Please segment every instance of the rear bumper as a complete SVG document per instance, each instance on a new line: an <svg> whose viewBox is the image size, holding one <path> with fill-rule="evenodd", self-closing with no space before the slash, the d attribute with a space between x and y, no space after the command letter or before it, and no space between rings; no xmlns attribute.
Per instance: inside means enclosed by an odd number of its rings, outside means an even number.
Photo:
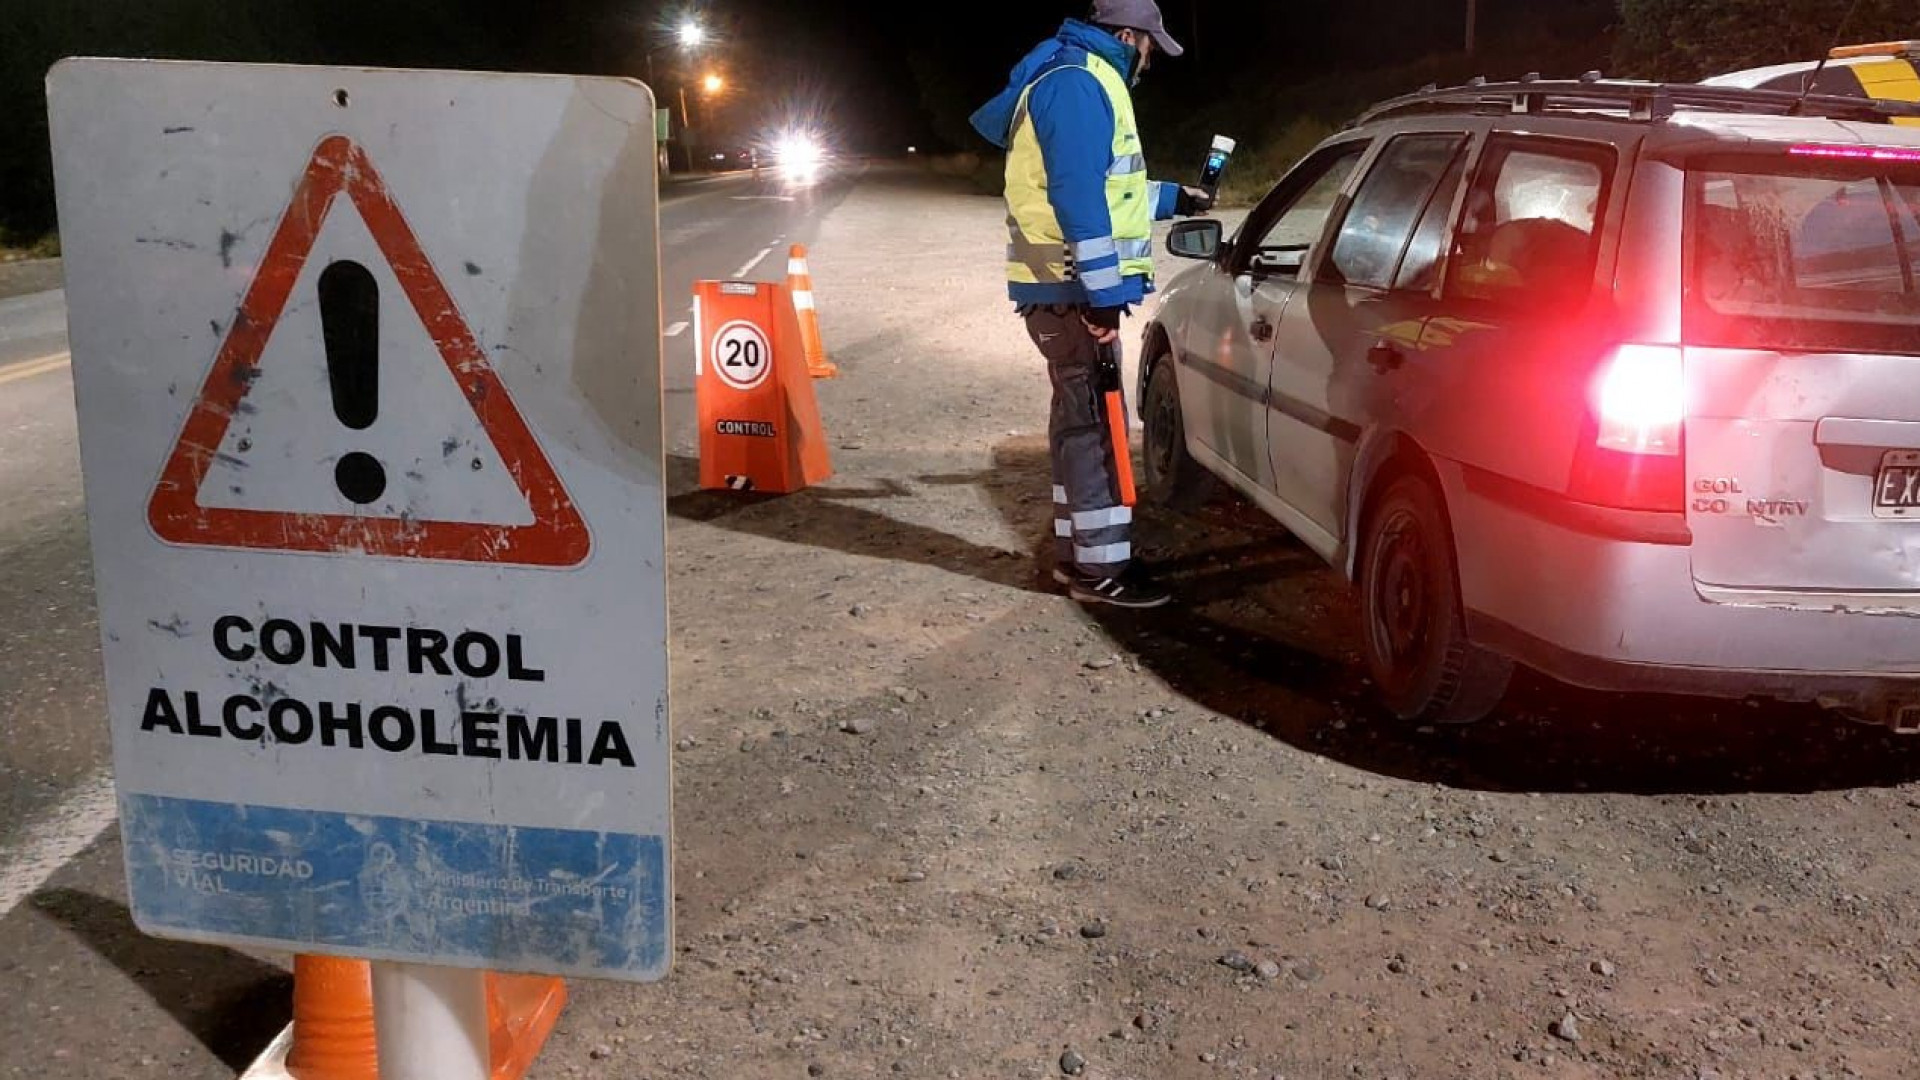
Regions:
<svg viewBox="0 0 1920 1080"><path fill-rule="evenodd" d="M1469 636L1478 644L1569 684L1601 691L1684 694L1731 699L1765 698L1791 702L1815 702L1872 713L1891 699L1905 703L1920 702L1920 675L1840 671L1766 670L1726 667L1715 668L1617 660L1577 653L1527 633L1482 612L1469 613Z"/></svg>
<svg viewBox="0 0 1920 1080"><path fill-rule="evenodd" d="M1476 642L1570 683L1598 689L1683 692L1735 698L1753 696L1841 702L1892 695L1920 697L1920 615L1790 607L1773 598L1707 600L1695 585L1683 515L1614 514L1527 495L1443 462L1440 470L1452 519L1470 635Z"/></svg>

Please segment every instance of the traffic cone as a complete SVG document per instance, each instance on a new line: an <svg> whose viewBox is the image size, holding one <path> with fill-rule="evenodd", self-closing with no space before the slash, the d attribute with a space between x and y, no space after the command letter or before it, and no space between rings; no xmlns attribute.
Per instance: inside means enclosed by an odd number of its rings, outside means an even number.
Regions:
<svg viewBox="0 0 1920 1080"><path fill-rule="evenodd" d="M807 262L807 252L804 245L795 245L791 248L788 271L788 285L799 322L802 342L810 376L814 378L833 378L838 376L838 368L828 358L820 329L812 281Z"/></svg>
<svg viewBox="0 0 1920 1080"><path fill-rule="evenodd" d="M284 1074L296 1080L378 1080L370 965L364 961L301 954L295 957L294 1017ZM486 973L492 1080L521 1080L551 1032L566 1001L565 982L556 978L496 974Z"/></svg>

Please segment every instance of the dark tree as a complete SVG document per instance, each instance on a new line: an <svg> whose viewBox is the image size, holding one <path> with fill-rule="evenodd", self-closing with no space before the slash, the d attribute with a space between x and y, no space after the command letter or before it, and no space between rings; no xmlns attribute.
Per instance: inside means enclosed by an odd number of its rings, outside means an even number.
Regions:
<svg viewBox="0 0 1920 1080"><path fill-rule="evenodd" d="M1920 0L1858 0L1823 0L1621 0L1621 23L1616 55L1621 66L1632 74L1655 78L1692 81L1714 74L1777 63L1818 60L1839 40L1841 44L1920 37Z"/></svg>

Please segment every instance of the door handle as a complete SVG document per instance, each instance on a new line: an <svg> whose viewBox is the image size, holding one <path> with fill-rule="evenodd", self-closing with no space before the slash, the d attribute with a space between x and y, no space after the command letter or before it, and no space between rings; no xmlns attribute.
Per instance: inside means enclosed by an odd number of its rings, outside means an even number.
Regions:
<svg viewBox="0 0 1920 1080"><path fill-rule="evenodd" d="M1367 355L1368 362L1376 371L1382 374L1398 369L1404 365L1406 358L1399 348L1388 342L1378 342L1370 349Z"/></svg>
<svg viewBox="0 0 1920 1080"><path fill-rule="evenodd" d="M1275 333L1275 326L1265 316L1255 319L1250 328L1251 335L1254 340L1263 343L1273 340Z"/></svg>

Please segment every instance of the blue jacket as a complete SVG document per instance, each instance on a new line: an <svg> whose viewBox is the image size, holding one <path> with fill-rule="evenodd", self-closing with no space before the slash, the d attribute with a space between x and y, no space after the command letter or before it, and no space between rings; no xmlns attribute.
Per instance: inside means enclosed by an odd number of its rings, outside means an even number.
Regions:
<svg viewBox="0 0 1920 1080"><path fill-rule="evenodd" d="M1066 71L1035 86L1028 105L1046 167L1049 198L1068 244L1112 236L1113 229L1106 196L1107 173L1112 163L1115 119L1105 91L1091 73ZM1102 29L1070 18L1053 38L1043 42L1014 68L1007 88L973 115L970 123L984 138L1005 151L1011 145L1013 121L1021 94L1041 76L1062 65L1084 70L1088 54L1098 55L1124 74L1133 71L1137 52ZM1009 296L1017 304L1087 304L1097 307L1120 307L1140 302L1154 288L1149 276L1125 276L1120 287L1089 292L1077 281L1048 284L1009 283ZM1173 217L1180 189L1177 184L1155 182L1151 186L1156 221ZM1078 267L1082 273L1120 264L1117 254Z"/></svg>

